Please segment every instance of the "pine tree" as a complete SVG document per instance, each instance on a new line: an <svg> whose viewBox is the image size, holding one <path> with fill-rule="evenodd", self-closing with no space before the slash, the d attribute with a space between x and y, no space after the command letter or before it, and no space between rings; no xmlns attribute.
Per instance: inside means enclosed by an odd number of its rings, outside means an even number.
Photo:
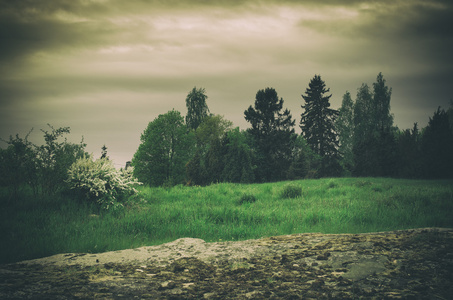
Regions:
<svg viewBox="0 0 453 300"><path fill-rule="evenodd" d="M338 111L330 108L330 99L332 95L324 95L330 91L325 84L320 75L315 75L313 79L310 81L309 86L302 97L305 101L305 105L300 106L305 110L301 115L300 126L303 136L314 153L319 155L322 159L320 174L322 176L330 176L339 175L340 171L338 161L338 140L335 128L335 121L338 115Z"/></svg>
<svg viewBox="0 0 453 300"><path fill-rule="evenodd" d="M356 102L354 106L354 134L353 143L354 165L354 174L358 176L390 176L395 175L397 162L397 155L396 130L393 126L393 117L390 113L391 88L387 87L384 79L382 73L379 73L376 81L373 85L373 90L372 92L367 84L363 84L358 90Z"/></svg>
<svg viewBox="0 0 453 300"><path fill-rule="evenodd" d="M339 114L338 118L335 123L336 129L338 133L339 141L339 150L341 157L341 163L343 167L347 174L351 173L353 169L353 154L352 150L353 144L354 122L354 103L349 92L346 92L343 97L342 104L339 110Z"/></svg>
<svg viewBox="0 0 453 300"><path fill-rule="evenodd" d="M373 117L372 117L377 130L384 131L389 130L393 125L393 117L390 113L390 104L392 89L386 86L386 81L383 77L382 73L379 73L375 83L373 83Z"/></svg>

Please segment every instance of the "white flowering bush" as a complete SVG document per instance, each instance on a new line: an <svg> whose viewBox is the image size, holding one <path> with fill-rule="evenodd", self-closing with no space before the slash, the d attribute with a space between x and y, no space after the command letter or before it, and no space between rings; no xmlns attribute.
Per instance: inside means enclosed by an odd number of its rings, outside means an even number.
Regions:
<svg viewBox="0 0 453 300"><path fill-rule="evenodd" d="M90 157L85 157L79 159L71 165L68 171L68 177L67 181L69 188L77 193L85 196L87 200L97 202L103 209L110 210L114 210L124 205L122 203L126 197L138 193L134 186L141 184L133 177L131 169L125 170L117 170L111 161L105 158L94 160Z"/></svg>

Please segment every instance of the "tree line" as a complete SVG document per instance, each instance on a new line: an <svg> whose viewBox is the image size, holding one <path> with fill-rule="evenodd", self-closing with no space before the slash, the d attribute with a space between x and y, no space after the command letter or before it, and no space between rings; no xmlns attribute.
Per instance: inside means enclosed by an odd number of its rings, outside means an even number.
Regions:
<svg viewBox="0 0 453 300"><path fill-rule="evenodd" d="M176 109L160 115L150 122L140 137L141 142L131 162L134 176L142 183L153 186L172 186L177 184L204 185L219 182L249 183L312 178L346 176L371 176L433 179L444 178L453 178L453 104L446 110L439 107L430 118L426 128L419 129L416 122L412 129L401 130L394 126L390 106L392 89L388 85L380 72L372 86L365 84L358 88L355 101L349 92L344 93L341 106L338 110L331 108L329 90L319 74L313 77L301 97L302 112L298 123L302 134L295 133L296 121L289 110L284 107L284 101L272 87L257 91L254 103L244 111L244 118L250 125L248 129L241 130L223 117L210 112L205 89L194 87L186 97L187 116L183 116ZM3 141L8 145L6 149L0 149L0 186L8 187L11 196L17 196L20 189L29 188L37 196L51 195L68 189L68 171L74 165L79 167L77 172L88 182L97 184L98 178L87 177L83 173L104 172L106 177L116 176L133 182L126 174L115 173L107 162L91 163L92 157L85 151L86 143L70 143L63 137L71 132L69 127L55 128L49 125L50 130L42 130L44 141L43 145L35 145L28 140L28 134L23 139L17 135ZM104 145L101 159L108 160L107 149ZM105 165L112 170L105 172Z"/></svg>
<svg viewBox="0 0 453 300"><path fill-rule="evenodd" d="M180 112L173 110L159 116L149 124L141 136L141 143L132 160L135 176L143 183L154 186L182 184L203 185L219 182L251 183L310 178L345 176L365 176L423 178L453 178L453 172L453 105L446 111L440 107L430 119L426 128L419 130L415 122L413 129L401 130L394 126L390 106L392 90L380 72L371 87L365 83L359 88L354 102L349 91L344 94L341 106L338 110L331 108L329 90L320 75L315 75L310 81L302 97L300 123L301 134L294 133L296 121L289 110L284 107L284 101L272 87L256 92L255 102L244 111L244 118L251 125L247 130L241 130L223 117L210 113L205 89L194 87L186 97L187 114L184 119Z"/></svg>

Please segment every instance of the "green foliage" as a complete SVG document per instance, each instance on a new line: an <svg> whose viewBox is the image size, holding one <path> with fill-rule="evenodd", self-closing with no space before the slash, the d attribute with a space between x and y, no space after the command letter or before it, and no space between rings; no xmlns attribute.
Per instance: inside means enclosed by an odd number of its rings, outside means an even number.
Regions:
<svg viewBox="0 0 453 300"><path fill-rule="evenodd" d="M202 157L201 150L197 149L194 155L188 162L186 165L186 170L188 182L188 185L204 185L209 177L209 176L206 171L206 167L202 164Z"/></svg>
<svg viewBox="0 0 453 300"><path fill-rule="evenodd" d="M311 80L307 89L302 97L306 103L301 107L305 110L301 115L300 126L303 136L314 153L318 154L321 157L320 176L338 176L340 172L338 161L338 141L335 129L335 121L338 115L338 111L330 108L330 104L329 100L331 95L325 96L331 90L326 87L325 83L318 74Z"/></svg>
<svg viewBox="0 0 453 300"><path fill-rule="evenodd" d="M80 158L71 165L68 171L68 177L67 181L69 189L73 190L76 194L89 201L97 203L102 209L109 210L114 210L123 206L122 202L130 196L137 193L135 186L140 184L132 175L132 170L117 170L109 159L103 158L94 161L91 157Z"/></svg>
<svg viewBox="0 0 453 300"><path fill-rule="evenodd" d="M43 130L45 143L39 146L35 145L28 141L28 137L31 132L24 138L20 138L17 134L15 138L10 136L9 141L5 141L9 146L5 149L0 151L0 178L1 185L5 185L9 187L13 196L16 197L19 188L30 187L33 191L34 196L43 195L53 195L64 189L64 183L67 178L67 171L70 165L78 159L86 154L84 150L86 146L82 141L78 144L70 143L65 139L63 142L58 140L65 135L70 133L69 127L65 127L56 129L48 124L51 130L50 132Z"/></svg>
<svg viewBox="0 0 453 300"><path fill-rule="evenodd" d="M399 131L397 136L398 158L398 170L397 176L404 178L419 178L421 175L421 153L420 140L421 136L418 130L417 123L415 123L413 130L407 129L403 131Z"/></svg>
<svg viewBox="0 0 453 300"><path fill-rule="evenodd" d="M247 142L247 133L242 131L242 133L238 127L228 132L227 133L225 141L225 157L224 155L225 166L222 172L222 181L241 183L253 183L255 178L254 173L254 168L252 160L252 152Z"/></svg>
<svg viewBox="0 0 453 300"><path fill-rule="evenodd" d="M283 98L279 99L276 91L272 87L257 91L254 107L250 106L244 113L246 121L250 123L252 127L247 130L253 140L252 143L256 153L254 157L257 168L255 170L255 178L259 181L272 181L285 179L287 171L291 163L291 146L295 136L293 127L295 123L288 109L285 109L282 113L283 105Z"/></svg>
<svg viewBox="0 0 453 300"><path fill-rule="evenodd" d="M17 197L19 190L29 183L35 186L37 183L38 174L37 173L37 155L35 147L32 143L28 141L28 137L31 132L24 138L20 138L18 134L13 138L11 135L8 141L2 140L8 144L7 149L0 149L0 186L5 186L9 188L11 197Z"/></svg>
<svg viewBox="0 0 453 300"><path fill-rule="evenodd" d="M191 129L196 130L198 127L208 115L209 110L206 101L208 97L207 96L204 88L198 88L194 87L191 92L187 95L186 100L186 106L188 111L186 117L186 122L187 126Z"/></svg>
<svg viewBox="0 0 453 300"><path fill-rule="evenodd" d="M312 178L319 178L318 170L321 163L321 157L313 152L302 135L298 135L294 142L292 157L293 159L289 168L287 177L291 180L297 179Z"/></svg>
<svg viewBox="0 0 453 300"><path fill-rule="evenodd" d="M222 141L226 133L231 128L232 123L219 115L212 115L205 118L195 131L196 145L196 150L194 155L186 165L187 179L190 184L199 185L204 185L221 181L221 174L224 167L224 151Z"/></svg>
<svg viewBox="0 0 453 300"><path fill-rule="evenodd" d="M284 186L282 191L280 195L282 199L283 198L285 199L292 198L297 198L301 196L302 194L302 188L299 186L292 184L288 184Z"/></svg>
<svg viewBox="0 0 453 300"><path fill-rule="evenodd" d="M150 122L141 137L141 143L131 162L134 167L134 175L143 183L153 186L159 186L165 183L169 185L184 183L185 179L185 165L191 156L194 141L193 134L187 131L183 118L178 111L173 110L158 116L154 121Z"/></svg>
<svg viewBox="0 0 453 300"><path fill-rule="evenodd" d="M341 156L340 162L345 172L350 175L352 173L354 161L353 160L353 147L354 125L354 103L349 92L346 92L343 97L341 106L338 113L338 117L335 123L336 130L338 134L339 144L339 152Z"/></svg>
<svg viewBox="0 0 453 300"><path fill-rule="evenodd" d="M83 140L78 144L69 143L66 139L63 141L59 141L64 135L70 133L70 127L55 128L48 124L51 130L51 131L40 130L44 133L45 144L37 147L37 151L40 177L40 182L42 193L46 195L51 195L64 188L64 183L67 178L67 171L72 164L78 159L86 155L85 149L86 145Z"/></svg>
<svg viewBox="0 0 453 300"><path fill-rule="evenodd" d="M219 115L212 115L204 118L203 120L197 128L195 134L197 142L197 146L201 148L208 148L212 143L221 139L227 131L231 129L232 125L232 122L225 119Z"/></svg>
<svg viewBox="0 0 453 300"><path fill-rule="evenodd" d="M390 113L390 105L391 89L386 86L382 75L380 72L376 81L373 85L373 91L371 91L367 84L362 84L357 93L357 98L354 107L354 133L353 144L354 166L354 175L359 176L390 176L395 175L397 146L395 137L396 133L395 128L393 128L393 117Z"/></svg>
<svg viewBox="0 0 453 300"><path fill-rule="evenodd" d="M453 178L453 161L452 157L453 149L453 132L450 128L450 121L447 112L439 107L432 117L429 120L428 125L425 130L422 137L421 143L423 158L424 177L429 178Z"/></svg>
<svg viewBox="0 0 453 300"><path fill-rule="evenodd" d="M390 112L390 105L392 89L386 86L386 81L383 77L381 71L377 76L376 81L373 85L373 98L372 109L373 113L372 118L374 122L374 126L379 130L390 129L393 125L393 117Z"/></svg>

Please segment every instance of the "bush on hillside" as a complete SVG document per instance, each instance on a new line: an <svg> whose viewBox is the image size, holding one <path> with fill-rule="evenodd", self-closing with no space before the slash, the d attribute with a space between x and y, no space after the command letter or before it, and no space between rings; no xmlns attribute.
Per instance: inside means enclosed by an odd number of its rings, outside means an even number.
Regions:
<svg viewBox="0 0 453 300"><path fill-rule="evenodd" d="M89 201L93 201L100 205L103 209L107 210L116 209L123 206L122 203L126 198L138 192L133 186L140 184L132 175L132 170L117 170L109 159L100 159L93 161L91 157L85 157L79 159L71 165L68 171L68 180L69 188L81 195Z"/></svg>
<svg viewBox="0 0 453 300"><path fill-rule="evenodd" d="M255 200L257 200L255 196L251 194L243 194L239 200L239 204L248 203L253 203L257 201Z"/></svg>
<svg viewBox="0 0 453 300"><path fill-rule="evenodd" d="M302 188L298 186L292 184L288 184L286 185L285 185L280 195L282 199L283 198L296 198L301 196L302 194Z"/></svg>

